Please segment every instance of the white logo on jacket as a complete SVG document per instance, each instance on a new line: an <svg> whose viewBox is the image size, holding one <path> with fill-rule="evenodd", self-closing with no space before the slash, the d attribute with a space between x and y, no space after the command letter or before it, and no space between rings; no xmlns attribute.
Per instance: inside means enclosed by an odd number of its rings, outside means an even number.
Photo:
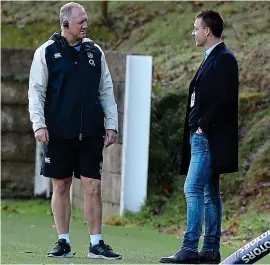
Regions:
<svg viewBox="0 0 270 265"><path fill-rule="evenodd" d="M90 65L95 66L95 63L93 59L90 59L89 62Z"/></svg>
<svg viewBox="0 0 270 265"><path fill-rule="evenodd" d="M93 53L89 52L87 52L87 55L90 60L89 59L89 64L93 66L95 66L95 63L93 59L94 55L93 57Z"/></svg>
<svg viewBox="0 0 270 265"><path fill-rule="evenodd" d="M89 52L87 52L87 54L88 58L92 59L93 57L93 53Z"/></svg>
<svg viewBox="0 0 270 265"><path fill-rule="evenodd" d="M55 53L54 56L54 58L59 58L63 56L59 53Z"/></svg>

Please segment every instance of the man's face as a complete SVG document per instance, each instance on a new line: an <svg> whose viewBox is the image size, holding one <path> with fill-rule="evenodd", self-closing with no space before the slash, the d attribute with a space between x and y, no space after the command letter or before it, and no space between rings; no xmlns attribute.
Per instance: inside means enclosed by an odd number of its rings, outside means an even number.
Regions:
<svg viewBox="0 0 270 265"><path fill-rule="evenodd" d="M86 34L88 19L87 15L84 9L75 7L75 8L72 9L72 12L69 23L69 27L68 30L70 35L77 39L86 37Z"/></svg>
<svg viewBox="0 0 270 265"><path fill-rule="evenodd" d="M197 18L194 23L194 29L192 33L195 39L195 43L197 47L204 46L207 40L207 33L209 30L209 29L204 27L203 25L202 18Z"/></svg>

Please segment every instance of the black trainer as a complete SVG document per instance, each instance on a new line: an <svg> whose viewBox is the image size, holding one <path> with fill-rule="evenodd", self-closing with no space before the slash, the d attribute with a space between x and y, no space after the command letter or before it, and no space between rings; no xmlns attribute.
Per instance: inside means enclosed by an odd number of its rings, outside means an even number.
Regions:
<svg viewBox="0 0 270 265"><path fill-rule="evenodd" d="M73 256L72 252L71 254L71 250L70 243L69 245L66 241L66 239L60 239L56 242L56 246L53 249L53 250L46 255L49 257L65 258L69 258Z"/></svg>
<svg viewBox="0 0 270 265"><path fill-rule="evenodd" d="M101 240L100 239L99 244L92 246L90 243L88 258L97 259L113 259L111 260L118 259L122 259L122 256L119 254L114 252L110 246L106 244L105 244L103 240Z"/></svg>

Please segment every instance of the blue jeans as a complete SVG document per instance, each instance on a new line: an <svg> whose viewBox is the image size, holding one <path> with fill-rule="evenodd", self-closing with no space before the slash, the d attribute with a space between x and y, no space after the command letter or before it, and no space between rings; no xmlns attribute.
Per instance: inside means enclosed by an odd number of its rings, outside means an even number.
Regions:
<svg viewBox="0 0 270 265"><path fill-rule="evenodd" d="M219 186L219 174L217 174L212 170L211 163L211 159L207 136L204 134L198 135L200 134L193 133L190 138L191 150L191 159L187 176L184 187L184 191L187 204L187 226L182 247L184 249L195 251L198 251L198 245L199 239L202 233L202 226L204 215L205 217L205 233L203 246L202 250L213 250L218 251L220 248L221 226L222 216L222 204Z"/></svg>

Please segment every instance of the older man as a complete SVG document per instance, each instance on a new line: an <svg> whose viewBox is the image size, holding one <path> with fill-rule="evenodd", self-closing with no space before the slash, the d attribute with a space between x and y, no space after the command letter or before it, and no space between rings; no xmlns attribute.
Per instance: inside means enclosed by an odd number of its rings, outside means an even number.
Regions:
<svg viewBox="0 0 270 265"><path fill-rule="evenodd" d="M60 20L61 32L53 34L49 40L38 48L35 52L30 72L29 91L29 111L36 139L44 144L45 154L42 169L42 175L52 178L53 192L51 205L59 240L53 250L48 253L49 257L72 257L69 233L69 226L71 213L70 196L70 188L73 175L81 180L84 188L84 211L87 221L90 238L89 258L120 259L121 255L115 253L109 245L105 245L101 235L102 213L100 165L102 161L102 152L104 145L104 137L106 147L116 142L118 126L117 106L115 102L111 77L102 48L86 37L88 18L83 6L72 2L63 6L60 11Z"/></svg>

